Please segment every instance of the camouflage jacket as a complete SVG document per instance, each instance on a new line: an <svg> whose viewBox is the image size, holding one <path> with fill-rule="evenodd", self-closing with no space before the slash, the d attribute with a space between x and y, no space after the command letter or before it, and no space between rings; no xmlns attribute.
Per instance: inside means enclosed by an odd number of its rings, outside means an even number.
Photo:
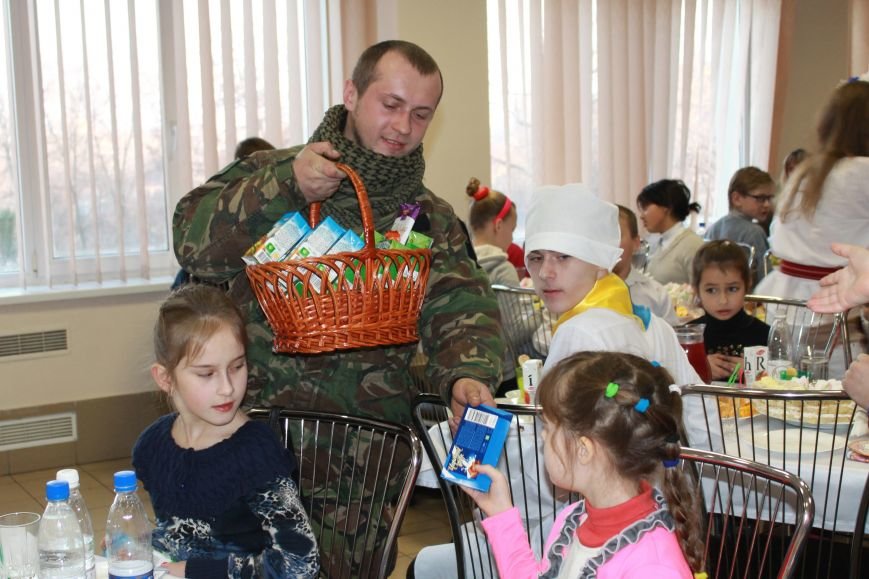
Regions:
<svg viewBox="0 0 869 579"><path fill-rule="evenodd" d="M270 403L296 407L345 412L409 423L410 403L416 390L408 370L417 345L373 348L316 355L274 354L271 349L272 333L249 285L240 256L287 211L301 211L307 217L306 201L295 183L292 162L302 146L283 150L263 151L233 163L180 200L173 217L174 249L182 268L211 283L231 282L229 292L247 318L249 375L248 403ZM446 397L452 384L462 376L477 379L494 390L500 380L503 350L498 307L485 274L468 254L466 234L450 205L423 186L424 163L421 146L415 153L401 158L385 157L357 146L341 134L346 111L342 105L331 108L310 141L330 141L341 153L341 161L356 169L367 187L377 231L389 230L400 203L414 201L423 207L417 226L428 222L429 228L420 230L434 239L432 268L418 325L423 351L427 358L425 377L429 385ZM355 192L348 178L334 195L323 203L320 213L361 234L362 225Z"/></svg>

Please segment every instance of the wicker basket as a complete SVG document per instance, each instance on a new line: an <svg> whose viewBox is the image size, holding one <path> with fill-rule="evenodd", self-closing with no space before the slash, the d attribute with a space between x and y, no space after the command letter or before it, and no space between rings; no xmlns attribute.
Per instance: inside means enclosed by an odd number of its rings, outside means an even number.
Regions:
<svg viewBox="0 0 869 579"><path fill-rule="evenodd" d="M430 270L431 250L384 250L375 247L373 218L365 187L357 173L347 166L339 163L338 167L348 175L354 185L360 206L365 246L361 251L249 266L246 270L252 288L274 332L273 350L277 352L311 354L366 347L410 343L418 340L417 324ZM313 228L319 220L320 203L310 205L310 223Z"/></svg>

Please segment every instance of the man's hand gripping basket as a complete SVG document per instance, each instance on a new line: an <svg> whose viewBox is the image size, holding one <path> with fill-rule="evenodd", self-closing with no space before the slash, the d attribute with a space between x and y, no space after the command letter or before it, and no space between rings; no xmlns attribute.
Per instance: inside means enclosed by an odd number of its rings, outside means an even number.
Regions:
<svg viewBox="0 0 869 579"><path fill-rule="evenodd" d="M354 185L360 206L365 246L361 251L249 266L246 270L250 283L275 335L273 347L275 352L310 354L374 346L410 343L418 340L417 323L431 266L431 250L407 250L379 249L375 247L373 218L365 187L357 173L349 167L339 163L338 167L348 175ZM310 224L313 228L319 220L320 203L310 205Z"/></svg>

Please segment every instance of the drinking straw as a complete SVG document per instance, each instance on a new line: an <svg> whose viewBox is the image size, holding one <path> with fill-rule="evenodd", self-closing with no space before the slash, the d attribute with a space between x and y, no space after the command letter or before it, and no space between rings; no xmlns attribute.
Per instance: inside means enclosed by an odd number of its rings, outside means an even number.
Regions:
<svg viewBox="0 0 869 579"><path fill-rule="evenodd" d="M741 363L737 363L727 382L728 385L732 385L736 380L739 375L739 372L741 367Z"/></svg>

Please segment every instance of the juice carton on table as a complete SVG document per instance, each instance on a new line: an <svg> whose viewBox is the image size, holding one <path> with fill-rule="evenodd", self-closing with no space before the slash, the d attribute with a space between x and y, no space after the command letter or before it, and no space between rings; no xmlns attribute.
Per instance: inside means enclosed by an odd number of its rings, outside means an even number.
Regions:
<svg viewBox="0 0 869 579"><path fill-rule="evenodd" d="M754 382L767 375L766 369L767 353L767 346L746 346L743 350L743 371L744 385L750 387Z"/></svg>
<svg viewBox="0 0 869 579"><path fill-rule="evenodd" d="M538 359L526 359L522 364L523 385L525 394L527 399L522 402L529 404L533 404L535 400L536 390L539 382L543 364L542 360Z"/></svg>

